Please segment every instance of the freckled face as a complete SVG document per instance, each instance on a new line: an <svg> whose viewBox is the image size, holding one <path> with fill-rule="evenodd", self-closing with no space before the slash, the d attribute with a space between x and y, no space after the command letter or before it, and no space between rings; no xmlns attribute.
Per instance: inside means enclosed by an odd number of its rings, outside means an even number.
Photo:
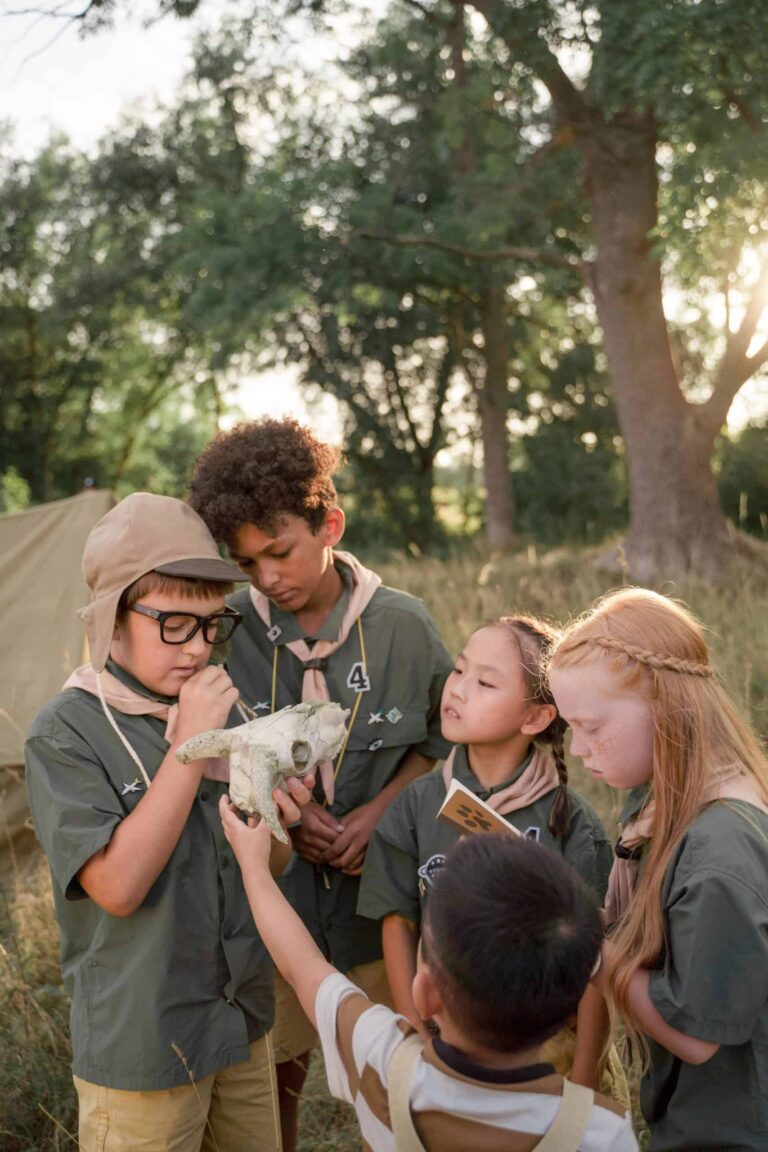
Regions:
<svg viewBox="0 0 768 1152"><path fill-rule="evenodd" d="M624 688L619 678L600 660L592 663L551 670L549 678L550 686L560 713L571 726L571 753L581 758L594 777L618 789L630 789L650 781L652 773L655 724L652 705L639 690Z"/></svg>

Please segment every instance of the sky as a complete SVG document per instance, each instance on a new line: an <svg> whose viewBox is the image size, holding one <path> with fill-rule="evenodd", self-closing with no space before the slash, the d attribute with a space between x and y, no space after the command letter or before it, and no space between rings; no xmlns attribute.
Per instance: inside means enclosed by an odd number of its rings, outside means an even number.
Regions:
<svg viewBox="0 0 768 1152"><path fill-rule="evenodd" d="M151 117L158 102L169 102L191 58L193 38L237 9L238 0L205 0L195 18L181 22L173 17L147 22L157 10L157 0L133 0L120 4L114 27L83 38L67 20L34 16L35 0L0 0L0 120L13 124L15 151L32 156L57 129L65 132L79 149L92 149L101 135L128 110ZM248 416L290 414L299 419L311 418L322 434L338 440L341 428L336 405L330 396L317 408L308 409L290 371L243 379L233 398ZM768 409L768 381L747 383L729 412L729 425L734 429ZM41 7L71 12L82 9L83 0L36 0ZM322 62L323 48L317 40L306 46L306 61ZM381 0L367 0L373 8L381 9ZM344 39L344 29L337 29L337 35ZM25 9L26 15L12 14Z"/></svg>

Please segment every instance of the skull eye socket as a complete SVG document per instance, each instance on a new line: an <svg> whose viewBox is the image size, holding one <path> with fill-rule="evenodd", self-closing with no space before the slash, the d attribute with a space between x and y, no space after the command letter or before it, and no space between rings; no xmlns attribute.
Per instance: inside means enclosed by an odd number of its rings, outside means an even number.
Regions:
<svg viewBox="0 0 768 1152"><path fill-rule="evenodd" d="M310 745L307 741L301 740L294 740L291 746L291 755L295 765L305 765L309 762L311 751Z"/></svg>

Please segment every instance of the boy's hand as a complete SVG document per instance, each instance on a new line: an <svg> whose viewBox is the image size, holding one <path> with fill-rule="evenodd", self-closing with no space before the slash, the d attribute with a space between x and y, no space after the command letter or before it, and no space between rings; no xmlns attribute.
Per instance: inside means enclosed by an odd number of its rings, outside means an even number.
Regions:
<svg viewBox="0 0 768 1152"><path fill-rule="evenodd" d="M289 777L286 781L284 787L276 787L272 792L272 797L275 803L281 824L287 831L289 825L296 823L302 819L302 811L313 802L312 795L315 779L313 775L309 774L301 778L297 777Z"/></svg>
<svg viewBox="0 0 768 1152"><path fill-rule="evenodd" d="M264 860L269 861L272 841L271 833L264 822L250 815L246 824L239 818L239 811L226 794L220 798L219 806L222 824L226 839L230 843L241 866L244 858L258 861L262 859L262 839L267 845ZM311 802L311 790L314 785L314 777L309 775L301 779L292 776L286 781L285 788L276 787L271 793L283 828L301 818L301 810Z"/></svg>
<svg viewBox="0 0 768 1152"><path fill-rule="evenodd" d="M324 853L344 831L345 825L314 800L301 809L301 826L289 829L294 851L310 863L322 863Z"/></svg>
<svg viewBox="0 0 768 1152"><path fill-rule="evenodd" d="M225 726L231 710L237 701L239 694L225 669L218 665L209 665L195 673L183 684L179 696L179 714L177 730L177 739L179 743L194 735Z"/></svg>
<svg viewBox="0 0 768 1152"><path fill-rule="evenodd" d="M320 861L349 875L359 875L362 869L368 844L380 814L380 808L373 803L366 803L344 815L344 830L326 850L322 855Z"/></svg>
<svg viewBox="0 0 768 1152"><path fill-rule="evenodd" d="M268 870L272 839L270 831L264 821L249 817L246 824L240 819L239 810L232 804L227 795L222 795L219 802L220 815L225 836L231 846L242 870L247 865L259 865Z"/></svg>

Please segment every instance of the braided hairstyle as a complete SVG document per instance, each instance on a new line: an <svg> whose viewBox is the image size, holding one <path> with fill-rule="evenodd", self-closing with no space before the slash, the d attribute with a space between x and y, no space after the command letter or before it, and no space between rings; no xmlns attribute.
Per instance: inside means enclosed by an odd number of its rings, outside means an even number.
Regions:
<svg viewBox="0 0 768 1152"><path fill-rule="evenodd" d="M561 633L548 623L537 618L520 614L500 617L492 626L502 627L512 633L520 652L521 665L528 691L528 698L533 702L556 706L546 676L546 668L552 650L561 637ZM557 793L550 813L549 827L554 836L561 837L566 833L570 822L571 806L568 791L568 770L564 752L564 740L567 724L557 711L546 729L536 735L536 742L548 744L551 748L557 771L559 782Z"/></svg>
<svg viewBox="0 0 768 1152"><path fill-rule="evenodd" d="M588 674L590 664L601 663L616 679L616 691L645 699L652 709L655 726L649 797L653 802L653 826L633 900L614 930L613 995L626 1024L629 1038L642 1054L646 1049L628 1001L630 981L638 967L654 967L664 946L663 885L679 841L704 807L707 786L714 768L735 764L754 781L760 793L768 800L768 766L756 735L738 713L718 679L710 659L702 627L683 604L641 588L626 588L607 594L568 628L552 652L549 672L576 667Z"/></svg>

